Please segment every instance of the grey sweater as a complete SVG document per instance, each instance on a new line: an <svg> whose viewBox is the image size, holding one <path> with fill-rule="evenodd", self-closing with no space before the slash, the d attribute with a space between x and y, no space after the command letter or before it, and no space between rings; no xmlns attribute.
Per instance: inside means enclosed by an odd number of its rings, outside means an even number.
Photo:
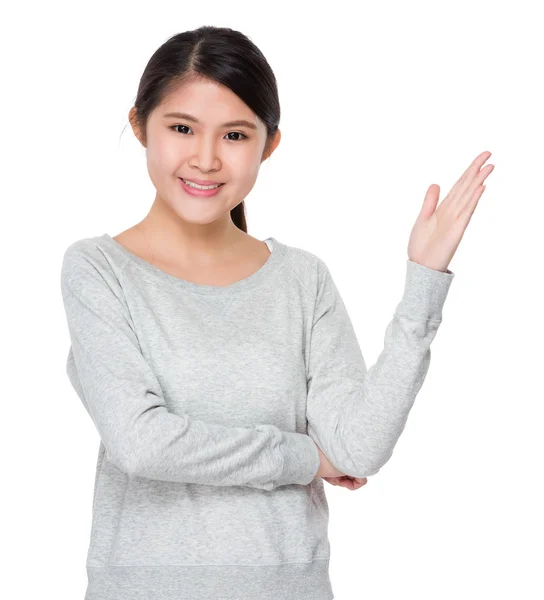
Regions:
<svg viewBox="0 0 544 600"><path fill-rule="evenodd" d="M325 261L310 252L267 238L271 253L266 263L251 276L224 287L189 282L159 269L124 248L108 234L74 241L64 252L60 281L71 343L67 360L67 376L100 435L86 572L89 580L85 600L327 600L334 598L329 575L328 507L322 478L316 477L319 466L318 445L336 468L356 478L375 475L390 458L430 366L430 345L442 320L442 308L455 273L432 270L407 259L404 293L385 332L384 348L375 364L367 370L349 315Z"/></svg>

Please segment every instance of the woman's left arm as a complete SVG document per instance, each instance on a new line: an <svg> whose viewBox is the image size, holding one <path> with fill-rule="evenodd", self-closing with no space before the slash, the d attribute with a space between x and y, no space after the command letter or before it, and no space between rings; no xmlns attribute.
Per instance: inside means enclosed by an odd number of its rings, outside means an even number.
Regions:
<svg viewBox="0 0 544 600"><path fill-rule="evenodd" d="M402 298L386 331L383 350L375 364L368 370L345 306L328 268L321 259L318 264L321 284L316 304L312 328L307 377L308 385L307 409L308 433L336 468L352 478L363 479L378 472L389 459L406 423L410 410L427 374L430 362L430 347L442 320L442 308L454 276L448 267L484 188L482 184L494 166L481 167L492 153L484 152L475 159L437 209L439 187L433 183L428 189L423 206L410 236L405 286Z"/></svg>

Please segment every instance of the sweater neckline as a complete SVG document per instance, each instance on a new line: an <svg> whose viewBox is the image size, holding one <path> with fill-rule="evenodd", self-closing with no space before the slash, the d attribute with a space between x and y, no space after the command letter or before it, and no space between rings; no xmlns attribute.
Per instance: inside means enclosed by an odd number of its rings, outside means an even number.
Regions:
<svg viewBox="0 0 544 600"><path fill-rule="evenodd" d="M170 282L188 291L206 295L227 295L252 289L258 286L274 273L283 260L287 247L273 237L265 238L264 242L271 241L272 249L267 261L256 271L245 278L224 286L201 284L183 279L165 271L136 255L118 242L108 233L104 233L100 238L127 258L129 262L136 265L140 269L161 280Z"/></svg>

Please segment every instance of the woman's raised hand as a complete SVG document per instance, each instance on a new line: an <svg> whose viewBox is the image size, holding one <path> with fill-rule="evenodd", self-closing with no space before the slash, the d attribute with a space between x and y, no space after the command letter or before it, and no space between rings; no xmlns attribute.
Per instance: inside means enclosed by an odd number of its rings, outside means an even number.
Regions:
<svg viewBox="0 0 544 600"><path fill-rule="evenodd" d="M425 196L422 208L411 233L408 246L408 258L412 261L436 270L446 271L482 194L486 186L482 184L495 167L492 163L482 167L492 154L488 150L476 157L437 208L440 188L437 184L431 184Z"/></svg>

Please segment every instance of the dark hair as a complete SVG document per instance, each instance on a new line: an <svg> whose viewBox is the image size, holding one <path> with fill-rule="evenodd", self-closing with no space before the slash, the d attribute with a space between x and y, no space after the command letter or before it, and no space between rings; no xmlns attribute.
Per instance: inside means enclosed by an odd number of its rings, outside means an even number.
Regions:
<svg viewBox="0 0 544 600"><path fill-rule="evenodd" d="M261 52L250 39L238 31L226 27L202 26L197 29L177 34L171 37L155 51L147 64L141 77L135 101L136 117L144 143L146 145L146 125L150 114L163 100L167 95L183 83L207 80L212 80L229 88L265 123L267 130L266 152L279 126L280 108L276 79L270 66ZM244 201L242 201L231 210L231 219L236 226L247 233Z"/></svg>

